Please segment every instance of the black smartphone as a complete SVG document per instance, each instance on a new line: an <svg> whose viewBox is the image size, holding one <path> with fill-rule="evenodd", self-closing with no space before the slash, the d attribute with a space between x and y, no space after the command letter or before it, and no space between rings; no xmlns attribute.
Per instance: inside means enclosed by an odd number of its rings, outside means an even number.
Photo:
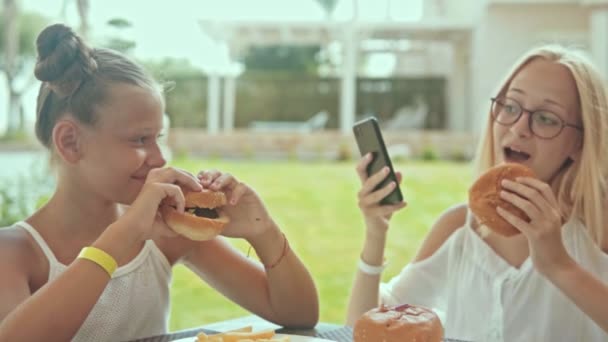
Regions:
<svg viewBox="0 0 608 342"><path fill-rule="evenodd" d="M377 119L373 117L354 123L353 130L355 137L361 156L372 153L372 160L368 166L367 171L368 176L372 175L376 173L386 166L389 166L389 175L377 186L375 190L381 188L394 181L397 185L391 193L382 199L380 203L384 205L389 204L395 204L404 200L389 156L385 145Z"/></svg>

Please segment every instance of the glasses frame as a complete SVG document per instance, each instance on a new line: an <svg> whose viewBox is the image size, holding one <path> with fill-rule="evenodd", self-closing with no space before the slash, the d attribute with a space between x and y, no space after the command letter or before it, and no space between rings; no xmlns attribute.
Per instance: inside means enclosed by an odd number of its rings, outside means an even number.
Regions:
<svg viewBox="0 0 608 342"><path fill-rule="evenodd" d="M506 126L510 126L516 123L526 111L529 114L528 119L528 127L531 133L538 138L547 140L555 138L561 134L565 127L570 127L579 130L582 134L584 131L583 127L573 124L567 122L557 114L549 111L541 110L543 111L537 110L533 111L526 109L517 101L513 99L502 96L496 97L491 97L491 105L490 112L492 117L495 122L501 125ZM548 112L554 115L558 118L561 125L559 131L555 135L548 137L544 137L537 134L532 128L532 118L536 112ZM502 122L497 119L498 115L495 111L495 107L502 105L504 108L504 103L500 103L503 102L507 99L517 104L520 109L520 111L513 121L509 123Z"/></svg>

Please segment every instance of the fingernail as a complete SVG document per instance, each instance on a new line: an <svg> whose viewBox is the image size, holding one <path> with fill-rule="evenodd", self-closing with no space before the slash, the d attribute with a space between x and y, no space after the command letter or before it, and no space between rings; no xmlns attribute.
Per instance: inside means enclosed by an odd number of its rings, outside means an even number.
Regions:
<svg viewBox="0 0 608 342"><path fill-rule="evenodd" d="M230 204L235 205L236 203L236 199L231 199L230 202Z"/></svg>
<svg viewBox="0 0 608 342"><path fill-rule="evenodd" d="M384 167L383 170L384 173L387 174L389 173L389 168L388 167Z"/></svg>
<svg viewBox="0 0 608 342"><path fill-rule="evenodd" d="M390 187L393 188L397 185L396 184L394 181L390 183Z"/></svg>

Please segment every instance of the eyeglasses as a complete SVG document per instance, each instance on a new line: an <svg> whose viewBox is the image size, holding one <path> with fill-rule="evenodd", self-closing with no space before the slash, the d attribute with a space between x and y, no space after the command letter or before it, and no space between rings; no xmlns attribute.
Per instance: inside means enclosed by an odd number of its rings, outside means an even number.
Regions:
<svg viewBox="0 0 608 342"><path fill-rule="evenodd" d="M552 139L559 135L565 127L571 127L583 132L583 127L565 122L558 114L543 110L533 111L525 109L516 101L512 99L503 97L491 98L492 103L491 112L493 119L498 123L502 125L508 126L512 125L520 119L521 115L525 112L529 113L528 123L530 131L536 136L542 139Z"/></svg>

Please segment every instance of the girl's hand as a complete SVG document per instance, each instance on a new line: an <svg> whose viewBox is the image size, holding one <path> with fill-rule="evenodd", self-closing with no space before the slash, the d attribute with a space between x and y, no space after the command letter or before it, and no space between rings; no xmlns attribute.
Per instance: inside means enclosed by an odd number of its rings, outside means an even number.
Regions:
<svg viewBox="0 0 608 342"><path fill-rule="evenodd" d="M179 212L183 213L185 202L182 188L186 188L193 191L201 191L202 187L194 176L186 171L169 167L163 168L152 169L148 174L145 182L138 196L122 217L118 221L127 222L126 226L134 230L140 234L142 240L150 239L156 236L175 236L175 234L165 223L158 210L161 204L167 204L174 205Z"/></svg>
<svg viewBox="0 0 608 342"><path fill-rule="evenodd" d="M389 205L381 205L380 201L394 190L398 184L391 182L381 189L375 190L376 186L386 178L389 174L389 168L386 167L369 177L367 175L367 166L372 160L372 155L368 153L358 163L356 169L362 184L362 188L358 193L358 204L360 209L363 214L368 228L368 232L377 233L385 233L388 229L390 219L393 213L407 206L405 202ZM402 176L400 172L395 172L397 179L400 185L402 180Z"/></svg>
<svg viewBox="0 0 608 342"><path fill-rule="evenodd" d="M555 271L571 265L572 259L566 250L561 235L561 230L564 220L559 208L557 200L551 188L548 184L533 178L517 178L517 181L503 180L502 185L504 189L500 194L501 198L511 203L526 213L530 219L530 223L521 219L502 208L497 208L497 213L517 228L527 237L529 245L530 255L535 266L540 273L548 275Z"/></svg>
<svg viewBox="0 0 608 342"><path fill-rule="evenodd" d="M220 209L231 219L221 234L225 236L243 238L247 239L262 234L275 225L261 199L254 190L245 184L238 181L235 177L228 173L223 173L217 170L199 171L198 177L203 187L214 191L220 191L224 192L227 198L227 205Z"/></svg>

